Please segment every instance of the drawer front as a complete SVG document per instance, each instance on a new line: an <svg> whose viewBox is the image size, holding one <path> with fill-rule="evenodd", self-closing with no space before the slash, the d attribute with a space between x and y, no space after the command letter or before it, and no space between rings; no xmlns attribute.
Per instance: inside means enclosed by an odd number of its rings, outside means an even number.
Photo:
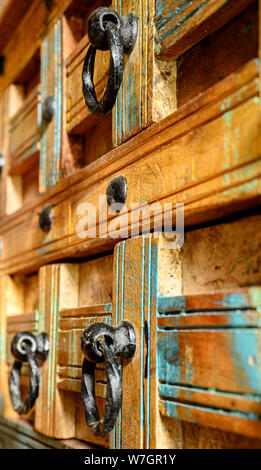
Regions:
<svg viewBox="0 0 261 470"><path fill-rule="evenodd" d="M10 125L11 126L10 133L10 174L20 174L25 172L30 166L35 158L35 153L39 154L40 148L41 122L41 97L40 88L38 85L26 99L22 106L11 120Z"/></svg>
<svg viewBox="0 0 261 470"><path fill-rule="evenodd" d="M261 288L255 287L249 289L213 294L173 297L158 297L157 343L159 392L160 398L159 406L162 414L172 418L201 424L255 437L260 436L261 422L261 400L260 327L261 323L260 312Z"/></svg>

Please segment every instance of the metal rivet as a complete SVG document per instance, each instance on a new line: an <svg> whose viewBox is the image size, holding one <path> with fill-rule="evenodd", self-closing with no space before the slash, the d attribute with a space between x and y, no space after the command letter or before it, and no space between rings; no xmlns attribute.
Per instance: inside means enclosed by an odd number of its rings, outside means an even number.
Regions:
<svg viewBox="0 0 261 470"><path fill-rule="evenodd" d="M49 205L43 208L39 214L39 225L42 230L47 233L51 230L54 218L52 214L52 207L53 206Z"/></svg>
<svg viewBox="0 0 261 470"><path fill-rule="evenodd" d="M127 198L127 181L125 177L126 176L120 175L111 180L106 190L107 203L110 207L112 209L116 212L120 211L125 203Z"/></svg>
<svg viewBox="0 0 261 470"><path fill-rule="evenodd" d="M49 96L44 100L43 107L43 112L42 110L43 119L48 123L50 123L51 122L54 115L55 109L55 103L54 98L53 96Z"/></svg>

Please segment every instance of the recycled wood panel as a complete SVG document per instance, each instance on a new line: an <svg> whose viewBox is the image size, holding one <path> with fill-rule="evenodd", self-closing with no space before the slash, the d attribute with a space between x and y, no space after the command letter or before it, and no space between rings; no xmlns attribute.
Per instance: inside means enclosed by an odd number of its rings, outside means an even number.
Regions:
<svg viewBox="0 0 261 470"><path fill-rule="evenodd" d="M194 1L172 0L155 0L155 12L156 42L155 49L156 55L161 58L177 58L187 50L207 36L227 23L253 2L253 0L237 0L236 2L232 0L198 0Z"/></svg>
<svg viewBox="0 0 261 470"><path fill-rule="evenodd" d="M209 89L164 120L117 148L68 179L66 183L61 181L56 187L13 215L2 219L0 227L3 243L3 252L1 264L1 273L27 269L54 259L82 254L88 250L93 253L112 246L113 240L103 237L108 226L102 214L100 221L104 220L98 238L82 240L76 233L76 225L79 220L75 215L76 207L83 202L93 203L97 211L97 224L99 212L106 215L106 203L98 209L99 205L98 201L99 195L105 195L107 185L114 174L123 174L127 177L128 190L127 207L129 211L131 203L137 203L140 210L144 203L152 204L156 201L173 203L173 216L175 213L176 203L184 203L185 226L202 222L259 204L260 198L260 164L259 159L260 137L260 124L259 83L257 77L259 73L259 61L252 60L238 71ZM38 209L48 202L53 205L54 219L53 227L48 235L41 233L38 224ZM124 210L117 219L122 231L130 230L131 222ZM27 235L21 250L17 243L17 235L24 232L26 227ZM146 227L153 227L152 216L145 217ZM161 225L161 217L155 213L154 226ZM107 215L109 224L113 222L115 215ZM134 224L134 230L140 230L140 220ZM119 230L114 236L120 235Z"/></svg>
<svg viewBox="0 0 261 470"><path fill-rule="evenodd" d="M90 45L87 34L85 35L78 44L74 50L69 56L66 61L67 89L67 130L69 134L77 134L82 135L97 123L99 123L100 119L89 113L87 106L86 106L82 91L82 73L83 63L88 49ZM93 78L98 101L100 99L106 86L107 82L110 58L108 53L97 51Z"/></svg>
<svg viewBox="0 0 261 470"><path fill-rule="evenodd" d="M155 0L147 0L143 2L135 0L116 0L112 2L112 8L123 16L131 12L135 13L138 18L138 31L137 40L134 49L131 54L125 57L125 63L123 81L117 97L116 103L113 110L113 146L116 146L129 139L153 123L159 121L175 111L176 107L176 63L171 61L168 63L163 61L159 62L155 61L154 52L155 43L154 36L155 29L154 26Z"/></svg>
<svg viewBox="0 0 261 470"><path fill-rule="evenodd" d="M109 299L107 284L112 288L112 256L91 261L81 264L65 264L43 267L40 271L40 287L42 294L40 298L40 327L49 334L51 353L43 367L43 379L41 383L39 397L37 401L35 424L36 429L43 434L60 439L79 439L106 447L110 447L110 437L101 438L93 435L85 423L84 412L80 391L80 385L82 373L81 369L83 358L80 346L80 338L83 331L88 325L97 322L111 323L112 310L110 302L105 304L103 299ZM99 365L96 372L96 385L95 392L100 413L104 413L106 390L106 381L103 367ZM93 292L91 278L98 285ZM92 296L88 295L92 292Z"/></svg>
<svg viewBox="0 0 261 470"><path fill-rule="evenodd" d="M259 437L261 428L261 395L260 330L261 320L260 316L261 290L260 286L239 291L231 291L211 294L188 296L159 298L159 308L157 341L159 393L160 397L159 407L162 414L179 420L184 420L247 435L253 437Z"/></svg>
<svg viewBox="0 0 261 470"><path fill-rule="evenodd" d="M26 99L22 106L11 120L10 125L10 169L9 173L13 175L25 173L32 165L38 154L39 156L40 146L41 124L41 101L40 86L37 86Z"/></svg>

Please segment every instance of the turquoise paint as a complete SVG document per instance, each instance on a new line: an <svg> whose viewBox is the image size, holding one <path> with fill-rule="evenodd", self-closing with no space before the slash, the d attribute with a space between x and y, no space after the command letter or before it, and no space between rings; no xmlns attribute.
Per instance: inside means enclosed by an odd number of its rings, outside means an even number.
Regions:
<svg viewBox="0 0 261 470"><path fill-rule="evenodd" d="M224 410L218 408L210 407L209 408L200 406L184 404L182 403L176 404L172 402L166 401L164 399L163 404L166 410L167 415L175 419L180 420L180 416L178 408L182 408L186 410L186 418L191 422L196 423L199 421L196 419L191 417L191 413L193 410L197 410L201 411L205 413L213 414L217 414L221 416L232 417L230 418L236 417L245 419L250 420L260 420L260 416L256 414L252 413L246 413L234 411L230 411Z"/></svg>
<svg viewBox="0 0 261 470"><path fill-rule="evenodd" d="M260 349L258 336L259 330L257 329L249 329L245 330L239 329L234 329L228 333L230 337L228 342L231 352L231 357L234 367L234 371L236 382L245 389L247 386L249 389L249 393L260 393L261 387L261 373L259 356L260 358ZM249 357L253 358L254 363L250 366Z"/></svg>

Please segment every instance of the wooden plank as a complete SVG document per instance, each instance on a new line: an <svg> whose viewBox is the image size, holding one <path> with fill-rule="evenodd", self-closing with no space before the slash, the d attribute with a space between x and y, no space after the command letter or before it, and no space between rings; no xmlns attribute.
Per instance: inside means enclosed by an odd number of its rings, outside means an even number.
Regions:
<svg viewBox="0 0 261 470"><path fill-rule="evenodd" d="M2 52L5 57L5 66L4 75L0 77L0 96L9 85L14 82L21 72L29 62L41 44L42 40L46 35L61 13L66 10L66 9L71 2L71 0L54 0L51 11L47 9L45 3L41 0L34 0L21 21L13 32Z"/></svg>
<svg viewBox="0 0 261 470"><path fill-rule="evenodd" d="M189 406L177 403L178 404L166 401L159 401L159 407L163 416L170 417L177 419L187 420L192 423L196 423L201 422L205 426L222 429L226 431L230 431L239 434L244 433L251 437L255 437L260 435L261 425L261 421L256 419L253 417L244 416L244 414L240 415L239 413L235 414L221 410L193 406Z"/></svg>
<svg viewBox="0 0 261 470"><path fill-rule="evenodd" d="M177 58L182 54L211 33L219 29L242 11L254 1L252 0L237 0L236 2L232 0L197 0L193 1L173 0L168 1L162 0L155 0L155 18L154 18L156 30L156 45L155 49L157 56L162 59L171 58Z"/></svg>
<svg viewBox="0 0 261 470"><path fill-rule="evenodd" d="M30 5L31 1L29 0L21 0L18 2L14 0L1 0L0 13L0 25L1 31L0 46L0 50L2 51L9 39L15 28L26 12Z"/></svg>
<svg viewBox="0 0 261 470"><path fill-rule="evenodd" d="M119 14L123 16L131 12L137 15L139 23L137 40L134 49L130 55L125 57L125 67L123 81L117 97L117 101L113 110L113 146L119 145L151 124L164 118L176 109L176 63L156 62L154 56L154 27L153 20L155 8L155 0L147 0L143 2L135 0L128 1L124 0L116 1L112 1L112 6Z"/></svg>
<svg viewBox="0 0 261 470"><path fill-rule="evenodd" d="M56 185L60 177L61 140L62 138L62 71L63 67L62 62L62 50L61 21L60 18L50 31L42 43L41 48L41 91L42 103L47 97L54 97L54 114L50 123L45 122L42 118L41 152L40 153L40 191L43 192L48 188Z"/></svg>
<svg viewBox="0 0 261 470"><path fill-rule="evenodd" d="M23 105L12 118L10 124L11 127L10 132L10 174L20 174L24 173L30 169L38 154L39 157L40 145L40 128L41 112L40 89L38 85L24 101Z"/></svg>
<svg viewBox="0 0 261 470"><path fill-rule="evenodd" d="M105 195L106 188L113 174L120 174L124 165L128 186L127 208L130 209L132 203L170 202L174 205L173 216L177 202L185 204L185 225L206 221L257 204L260 197L260 165L259 161L260 135L259 129L260 125L258 86L255 77L259 69L257 61L251 61L238 73L234 74L215 86L159 124L153 126L143 133L142 138L138 136L107 155L78 174L70 178L66 184L60 185L60 191L51 192L32 206L16 214L15 218L3 219L0 226L4 245L1 267L2 271L24 268L27 264L43 263L49 260L85 252L92 249L97 252L101 246L112 246L113 240L105 238L106 218L100 226L99 239L80 239L76 232L76 224L80 219L74 216L78 204L85 202L93 203L97 211L99 207L99 195ZM47 236L40 231L38 225L37 207L46 201L52 204L55 220L52 230ZM10 230L16 226L16 230L29 230L22 252L18 256L16 239ZM121 228L125 229L127 219L124 210L117 221L122 219ZM148 216L146 225L148 229L153 227L153 218ZM106 211L103 205L100 210L103 218ZM159 214L155 226L162 224ZM109 215L108 222L112 221L114 215ZM164 185L160 183L162 178L164 174ZM139 175L143 174L142 185ZM39 249L42 256L39 261ZM116 161L115 156L122 157ZM128 229L131 225L128 218Z"/></svg>
<svg viewBox="0 0 261 470"><path fill-rule="evenodd" d="M43 267L40 271L40 278L42 297L40 297L40 318L41 328L49 334L50 342L50 353L47 361L44 365L39 397L37 403L35 425L37 430L49 436L61 439L77 438L108 447L108 438L101 438L94 436L86 424L84 418L84 412L80 392L80 381L82 373L81 369L83 357L80 345L80 338L83 331L87 326L95 322L104 322L111 323L111 305L101 304L105 296L110 300L106 287L109 267L112 263L112 257L108 256L108 264L104 257L78 264L65 264ZM96 375L98 400L101 400L101 406L104 407L106 388L104 382L104 372L99 367ZM89 276L93 278L93 282L98 285L100 289L95 288L90 296ZM82 293L86 290L90 305L86 305L86 299ZM100 312L99 316L95 317L95 311ZM98 267L104 267L103 271ZM95 298L97 303L93 304Z"/></svg>
<svg viewBox="0 0 261 470"><path fill-rule="evenodd" d="M81 135L86 133L92 127L102 119L90 114L86 105L85 102L82 91L82 73L83 63L88 49L90 45L87 34L81 40L69 56L66 61L67 91L67 130L69 134L77 134ZM98 100L100 99L107 83L109 66L109 55L103 52L97 51L95 62L94 76L93 79Z"/></svg>

